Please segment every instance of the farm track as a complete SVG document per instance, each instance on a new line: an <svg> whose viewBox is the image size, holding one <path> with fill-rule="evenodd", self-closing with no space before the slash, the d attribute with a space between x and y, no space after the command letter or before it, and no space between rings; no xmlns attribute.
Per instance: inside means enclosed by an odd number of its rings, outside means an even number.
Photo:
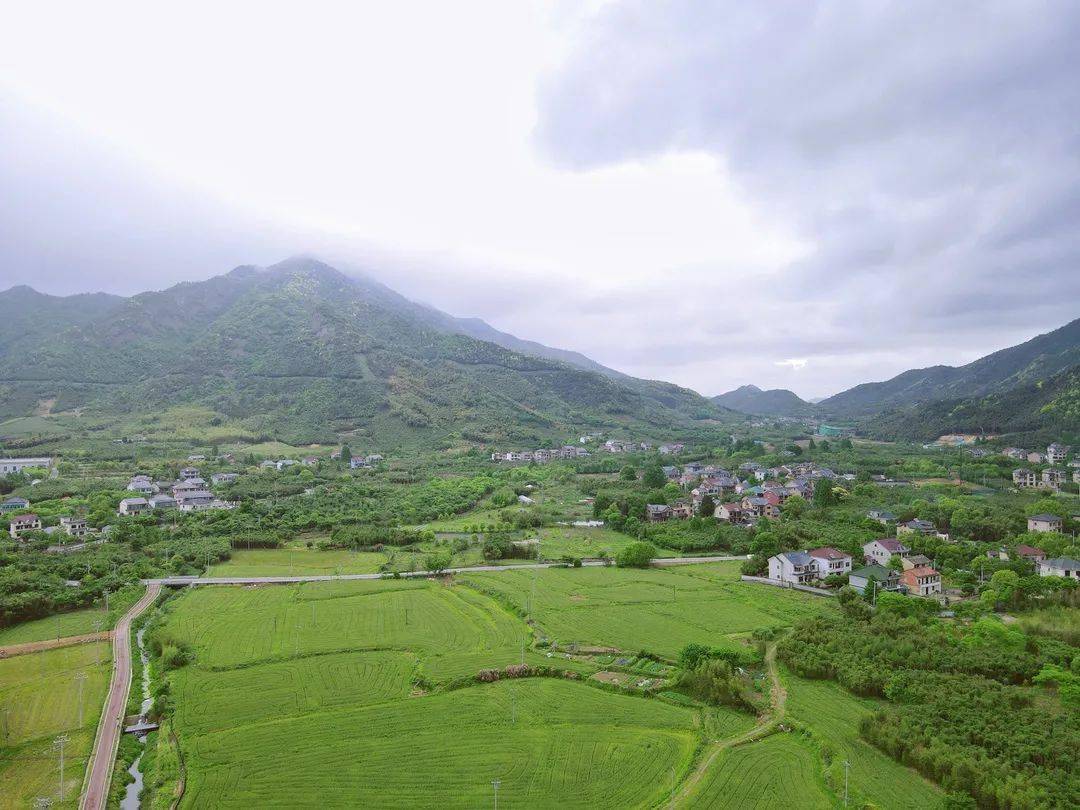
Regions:
<svg viewBox="0 0 1080 810"><path fill-rule="evenodd" d="M668 806L674 808L688 803L694 791L717 758L725 751L733 747L758 740L771 734L784 716L786 708L787 693L780 679L776 659L776 645L772 642L765 653L765 661L771 685L771 706L769 712L761 717L755 728L730 738L714 741L708 749L695 769L687 778Z"/></svg>
<svg viewBox="0 0 1080 810"><path fill-rule="evenodd" d="M132 678L130 629L132 622L157 599L161 591L160 583L151 583L144 594L117 623L113 633L113 673L85 776L85 786L79 801L80 810L100 810L106 804Z"/></svg>
<svg viewBox="0 0 1080 810"><path fill-rule="evenodd" d="M98 641L107 640L111 637L113 631L100 631L102 632L71 636L32 642L28 642L0 647L0 659L24 654L34 653L57 648Z"/></svg>

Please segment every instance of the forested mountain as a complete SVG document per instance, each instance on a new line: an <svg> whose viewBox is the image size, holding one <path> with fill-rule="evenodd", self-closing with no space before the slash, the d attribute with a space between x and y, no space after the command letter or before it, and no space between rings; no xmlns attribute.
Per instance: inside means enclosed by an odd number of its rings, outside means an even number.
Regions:
<svg viewBox="0 0 1080 810"><path fill-rule="evenodd" d="M865 424L866 431L880 438L923 441L948 433L974 433L1021 436L1042 441L1063 440L1071 443L1080 438L1080 366L1075 366L1044 381L1022 385L1011 390L979 397L928 402L892 411L870 418Z"/></svg>
<svg viewBox="0 0 1080 810"><path fill-rule="evenodd" d="M82 294L63 297L40 293L28 286L16 286L0 293L0 360L31 349L56 330L88 323L118 308L125 301L123 297L102 293Z"/></svg>
<svg viewBox="0 0 1080 810"><path fill-rule="evenodd" d="M101 413L136 413L183 404L201 404L249 428L295 441L330 440L338 432L362 429L377 444L381 436L461 437L484 441L564 437L569 430L603 427L676 433L726 412L694 392L664 383L612 377L509 349L462 334L444 320L457 320L411 301L374 282L350 277L312 259L292 259L267 269L240 267L223 276L110 302L107 308L96 298L78 314L27 337L4 334L0 349L0 416L25 415L38 399L57 397L56 412L79 406ZM14 294L26 296L25 290L0 294L0 303Z"/></svg>
<svg viewBox="0 0 1080 810"><path fill-rule="evenodd" d="M713 397L713 401L720 405L743 413L772 416L801 416L811 414L814 410L814 406L798 397L794 392L786 389L777 389L763 390L754 385L744 385L734 390Z"/></svg>
<svg viewBox="0 0 1080 810"><path fill-rule="evenodd" d="M828 414L847 416L865 415L922 402L984 396L1035 383L1080 363L1080 318L1053 331L1036 337L1022 344L998 351L960 367L938 366L907 371L887 381L862 384L823 400L819 406Z"/></svg>

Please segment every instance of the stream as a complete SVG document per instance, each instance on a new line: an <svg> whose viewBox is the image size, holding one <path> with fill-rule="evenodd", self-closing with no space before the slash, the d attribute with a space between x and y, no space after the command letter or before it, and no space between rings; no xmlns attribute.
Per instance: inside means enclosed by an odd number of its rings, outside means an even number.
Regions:
<svg viewBox="0 0 1080 810"><path fill-rule="evenodd" d="M140 768L142 756L141 752L127 771L135 780L127 786L124 795L120 803L121 810L139 810L140 804L140 797L144 784L143 774ZM136 636L140 659L142 663L142 690L143 700L139 710L143 720L153 704L153 699L150 693L149 657L146 650L144 638L145 625L138 631ZM141 734L138 739L145 745L146 736Z"/></svg>

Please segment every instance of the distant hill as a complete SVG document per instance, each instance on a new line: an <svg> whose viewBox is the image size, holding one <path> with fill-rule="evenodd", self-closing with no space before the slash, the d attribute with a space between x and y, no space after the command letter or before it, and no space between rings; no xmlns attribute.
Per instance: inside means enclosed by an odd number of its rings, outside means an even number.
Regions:
<svg viewBox="0 0 1080 810"><path fill-rule="evenodd" d="M819 405L825 413L844 416L867 415L922 402L978 397L1036 383L1080 363L1080 318L1064 326L1019 345L998 351L960 367L938 366L907 371L887 381L862 384L823 400Z"/></svg>
<svg viewBox="0 0 1080 810"><path fill-rule="evenodd" d="M1080 440L1080 364L1044 380L1019 386L1008 391L977 397L929 402L891 411L868 419L862 427L870 435L891 440L925 441L949 433L977 433L1015 436L1019 438L1044 442L1059 440L1074 443Z"/></svg>
<svg viewBox="0 0 1080 810"><path fill-rule="evenodd" d="M744 385L734 390L712 397L713 401L722 406L742 413L771 416L804 416L814 412L814 405L803 400L790 390L784 389L763 390L754 385Z"/></svg>
<svg viewBox="0 0 1080 810"><path fill-rule="evenodd" d="M0 341L0 417L24 415L39 398L56 397L55 412L79 406L103 414L132 414L160 411L174 405L201 404L253 431L295 442L333 440L338 434L358 431L373 446L460 438L482 442L523 441L562 437L580 428L673 435L732 415L702 396L678 386L585 369L537 353L547 347L520 341L530 352L514 350L462 333L484 329L408 300L375 281L353 278L313 259L292 259L266 269L242 266L223 276L118 300L94 300L78 315L20 337L13 328ZM21 289L0 294L0 313L15 296L17 309L27 294Z"/></svg>

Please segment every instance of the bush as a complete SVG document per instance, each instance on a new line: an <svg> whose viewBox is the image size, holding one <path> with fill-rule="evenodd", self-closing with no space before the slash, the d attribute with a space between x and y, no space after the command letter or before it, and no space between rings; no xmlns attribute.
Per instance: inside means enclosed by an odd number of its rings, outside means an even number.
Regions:
<svg viewBox="0 0 1080 810"><path fill-rule="evenodd" d="M656 554L656 550L651 544L644 542L633 542L622 549L615 555L616 564L620 567L634 567L641 568L648 567Z"/></svg>

